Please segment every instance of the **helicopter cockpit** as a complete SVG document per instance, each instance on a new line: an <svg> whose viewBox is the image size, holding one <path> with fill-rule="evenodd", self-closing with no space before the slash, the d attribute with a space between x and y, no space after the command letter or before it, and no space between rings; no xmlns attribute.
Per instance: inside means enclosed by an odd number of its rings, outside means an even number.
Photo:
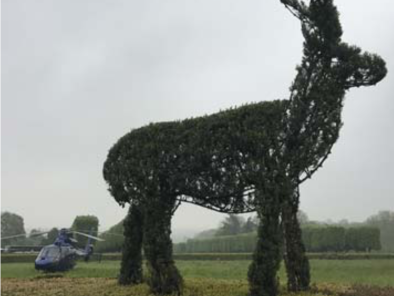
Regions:
<svg viewBox="0 0 394 296"><path fill-rule="evenodd" d="M51 245L44 247L40 252L37 258L38 259L45 259L47 258L54 259L57 257L59 257L60 251L61 253L60 247L54 245Z"/></svg>
<svg viewBox="0 0 394 296"><path fill-rule="evenodd" d="M75 251L69 247L65 246L60 246L53 244L43 248L37 257L35 261L35 268L38 270L49 270L47 271L56 270L60 270L64 264L72 264L72 260L73 260L75 255Z"/></svg>

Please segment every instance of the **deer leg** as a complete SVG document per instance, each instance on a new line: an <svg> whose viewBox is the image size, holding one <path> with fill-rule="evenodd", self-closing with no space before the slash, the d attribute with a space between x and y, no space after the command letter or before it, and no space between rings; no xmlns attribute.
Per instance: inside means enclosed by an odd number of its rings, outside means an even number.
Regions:
<svg viewBox="0 0 394 296"><path fill-rule="evenodd" d="M142 240L143 236L142 229L143 218L141 210L138 206L131 204L129 210L128 214L124 222L124 241L122 251L122 259L120 273L118 280L119 284L123 285L136 284L142 282Z"/></svg>
<svg viewBox="0 0 394 296"><path fill-rule="evenodd" d="M253 261L249 268L248 275L251 296L276 296L278 293L278 288L279 282L277 276L277 272L280 266L281 254L281 249L282 243L279 217L280 211L280 201L274 194L271 196L264 196L256 190L257 212L260 219L258 230L258 235L256 248L253 255Z"/></svg>
<svg viewBox="0 0 394 296"><path fill-rule="evenodd" d="M298 192L284 204L282 212L282 220L284 235L285 247L284 258L288 280L288 290L291 291L296 292L309 289L310 279L310 271L308 258L306 256L305 251L305 247L302 240L302 233L299 222L297 218L298 206Z"/></svg>
<svg viewBox="0 0 394 296"><path fill-rule="evenodd" d="M163 195L150 197L149 202L145 206L144 212L145 216L144 225L144 251L147 261L147 265L149 274L148 283L152 292L156 294L168 294L175 293L180 294L182 289L182 279L180 274L174 263L172 253L172 242L170 237L171 231L171 220L175 204L175 198Z"/></svg>

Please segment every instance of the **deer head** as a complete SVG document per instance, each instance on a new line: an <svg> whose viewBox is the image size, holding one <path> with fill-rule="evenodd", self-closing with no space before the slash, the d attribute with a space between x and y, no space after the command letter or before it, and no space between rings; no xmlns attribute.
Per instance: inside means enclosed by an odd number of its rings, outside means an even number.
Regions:
<svg viewBox="0 0 394 296"><path fill-rule="evenodd" d="M339 14L332 0L311 0L308 6L304 1L294 0L281 0L288 10L301 21L302 27L302 32L305 39L304 44L304 59L308 59L310 63L312 62L321 63L330 68L335 77L337 84L347 90L352 87L356 87L373 85L379 82L386 76L387 72L386 66L384 60L376 54L364 53L358 46L351 46L341 40L342 30L339 20Z"/></svg>

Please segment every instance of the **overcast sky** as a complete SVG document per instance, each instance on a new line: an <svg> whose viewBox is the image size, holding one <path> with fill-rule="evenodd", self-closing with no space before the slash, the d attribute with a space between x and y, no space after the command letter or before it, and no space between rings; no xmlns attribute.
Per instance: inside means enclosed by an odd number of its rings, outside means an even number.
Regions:
<svg viewBox="0 0 394 296"><path fill-rule="evenodd" d="M181 119L214 113L220 110L247 103L288 97L288 89L295 74L295 66L301 60L302 38L298 21L276 0L123 0L36 0L2 0L2 185L1 210L14 212L23 216L27 228L69 227L76 215L90 214L99 217L101 229L106 229L123 218L127 210L119 207L107 191L102 176L102 166L108 151L117 139L132 129L152 122ZM380 210L394 210L394 88L393 84L394 62L394 2L390 0L337 0L344 32L343 40L380 55L387 61L389 76L375 87L354 89L348 93L343 114L344 125L340 137L324 167L301 187L301 207L312 220L345 219L361 221ZM217 226L223 215L193 205L182 205L173 219L173 228L178 231L187 229L198 230Z"/></svg>

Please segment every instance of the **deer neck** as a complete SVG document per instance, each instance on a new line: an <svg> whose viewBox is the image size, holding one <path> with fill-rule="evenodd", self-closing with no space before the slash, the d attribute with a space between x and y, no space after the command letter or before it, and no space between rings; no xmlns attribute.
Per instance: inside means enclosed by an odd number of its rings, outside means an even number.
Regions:
<svg viewBox="0 0 394 296"><path fill-rule="evenodd" d="M332 146L338 138L341 125L341 116L342 106L345 90L336 80L334 71L331 66L332 58L328 57L317 57L304 55L302 63L297 69L297 75L290 89L291 94L286 116L287 123L285 155L288 158L289 168L293 176L298 177L301 173L315 170L320 165L321 159L326 157L330 152Z"/></svg>

